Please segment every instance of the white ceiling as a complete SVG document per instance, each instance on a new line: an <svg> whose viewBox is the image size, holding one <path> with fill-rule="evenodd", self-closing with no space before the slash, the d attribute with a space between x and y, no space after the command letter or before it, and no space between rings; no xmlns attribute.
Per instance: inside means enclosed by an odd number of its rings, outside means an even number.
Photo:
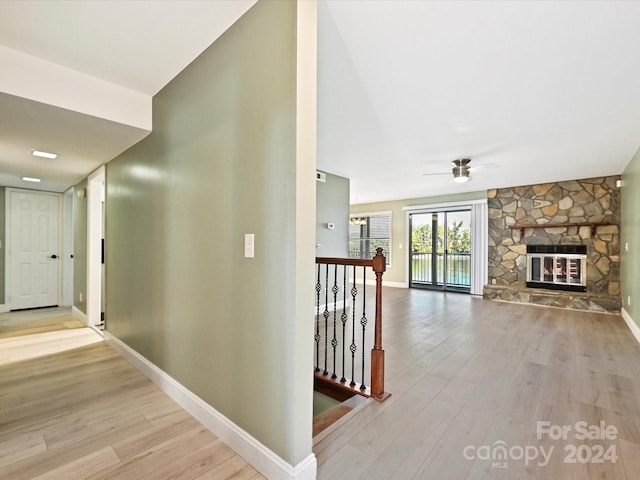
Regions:
<svg viewBox="0 0 640 480"><path fill-rule="evenodd" d="M319 1L318 169L351 178L352 201L363 202L436 195L517 185L621 173L640 145L640 2L478 2L323 0ZM0 1L0 45L148 96L155 94L251 6L254 0L204 1L6 1ZM40 175L45 190L62 191L146 135L140 128L8 95L0 95L0 184L19 187L21 175ZM479 170L468 184L453 184L450 175L422 177L422 173L449 172L451 159L472 157L472 164L495 163L498 168ZM53 149L62 155L54 162L35 161L26 154L30 148Z"/></svg>
<svg viewBox="0 0 640 480"><path fill-rule="evenodd" d="M621 173L640 145L640 3L606 1L527 2L333 1L319 4L319 113L318 164L329 171L351 178L352 199L361 203L383 199L412 198L542 182ZM451 175L423 177L423 173L450 171L450 161L462 157L472 158L472 164L495 163L499 168L478 171L467 184L453 184Z"/></svg>
<svg viewBox="0 0 640 480"><path fill-rule="evenodd" d="M29 73L34 72L61 73L47 67L47 63L62 67L61 78L77 81L78 85L52 85L57 105L51 105L30 98L0 93L0 185L62 192L85 178L89 173L136 143L149 132L139 127L77 111L77 97L84 92L85 82L93 89L96 82L107 82L106 86L98 85L100 93L129 89L128 98L154 95L193 60L254 4L256 0L175 1L165 0L159 1L135 0L119 1L1 0L0 5L0 45L20 54L18 67L0 64L0 86L4 74L17 76L15 69L24 67L24 84L34 82ZM35 148L59 153L60 157L53 161L34 158L28 152ZM20 179L23 175L43 178L40 184L27 184ZM102 99L105 105L117 99ZM70 106L65 108L65 95Z"/></svg>

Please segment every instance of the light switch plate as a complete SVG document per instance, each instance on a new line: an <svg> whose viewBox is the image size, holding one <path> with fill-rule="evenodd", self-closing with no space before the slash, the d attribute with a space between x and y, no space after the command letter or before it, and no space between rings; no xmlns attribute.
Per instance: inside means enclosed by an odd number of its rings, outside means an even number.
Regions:
<svg viewBox="0 0 640 480"><path fill-rule="evenodd" d="M253 234L245 234L244 241L244 257L247 258L254 258L254 247L255 235Z"/></svg>

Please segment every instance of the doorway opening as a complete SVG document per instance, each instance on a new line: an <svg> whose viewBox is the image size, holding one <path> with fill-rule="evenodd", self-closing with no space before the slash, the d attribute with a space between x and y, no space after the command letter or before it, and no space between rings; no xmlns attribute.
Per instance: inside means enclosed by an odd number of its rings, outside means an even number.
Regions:
<svg viewBox="0 0 640 480"><path fill-rule="evenodd" d="M104 249L104 229L105 191L105 169L102 167L88 177L87 197L88 201L88 229L87 248L88 252L87 267L87 315L88 325L101 333L104 328L105 321L104 306L105 294Z"/></svg>
<svg viewBox="0 0 640 480"><path fill-rule="evenodd" d="M410 243L409 256L409 283L410 287L462 292L469 293L471 289L471 270L472 266L471 255L471 209L411 213L409 217L409 239Z"/></svg>

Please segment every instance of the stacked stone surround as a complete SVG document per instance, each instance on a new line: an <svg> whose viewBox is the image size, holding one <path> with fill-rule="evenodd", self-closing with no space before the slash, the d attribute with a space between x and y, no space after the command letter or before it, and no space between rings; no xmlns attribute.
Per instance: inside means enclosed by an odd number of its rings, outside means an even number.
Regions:
<svg viewBox="0 0 640 480"><path fill-rule="evenodd" d="M484 287L483 295L485 299L535 304L573 309L617 313L621 309L620 288L620 192L616 185L619 176L612 176L570 181L488 190L489 242L488 270L489 284ZM587 245L587 293L582 293L532 288L526 287L526 245ZM590 223L605 224L592 228L588 226L553 226L562 223ZM539 228L512 229L508 227L522 224L536 224Z"/></svg>

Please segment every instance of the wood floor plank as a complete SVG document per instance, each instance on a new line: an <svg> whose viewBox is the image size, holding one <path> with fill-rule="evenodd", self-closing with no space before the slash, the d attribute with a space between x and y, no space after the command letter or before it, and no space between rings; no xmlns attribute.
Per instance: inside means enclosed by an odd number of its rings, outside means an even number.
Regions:
<svg viewBox="0 0 640 480"><path fill-rule="evenodd" d="M265 478L245 462L241 457L235 454L219 465L197 477L195 480L265 480Z"/></svg>
<svg viewBox="0 0 640 480"><path fill-rule="evenodd" d="M640 347L619 316L486 301L465 295L416 290L384 288L383 309L387 323L383 335L386 354L386 389L393 395L383 403L368 402L314 440L313 448L318 465L318 480L391 479L396 480L547 479L560 480L598 478L621 480L640 478ZM75 470L96 479L261 479L259 474L190 417L103 343L78 346L81 335L67 333L79 326L62 315L46 319L27 315L13 323L0 313L0 339L11 345L12 357L22 360L0 366L0 479L55 478ZM576 423L615 425L618 434L613 442L619 455L616 462L567 463L567 446L574 444L594 449L599 440L576 440ZM465 446L492 448L498 441L510 447L555 448L547 464L541 466L518 458L508 458L505 466L486 458L464 458ZM573 429L566 439L537 438L538 422ZM31 349L39 349L43 356L19 352L20 337ZM64 331L49 342L41 333ZM74 349L57 351L67 339Z"/></svg>
<svg viewBox="0 0 640 480"><path fill-rule="evenodd" d="M630 479L637 478L637 474L640 470L640 443L632 442L619 438L617 444L618 448L617 452L619 456L619 460L622 464L627 478Z"/></svg>
<svg viewBox="0 0 640 480"><path fill-rule="evenodd" d="M431 401L427 406L403 432L395 438L383 452L377 456L367 470L361 475L365 478L413 478L420 469L425 460L437 445L440 439L450 426L459 409L439 400Z"/></svg>
<svg viewBox="0 0 640 480"><path fill-rule="evenodd" d="M465 480L476 479L548 479L561 480L595 478L640 479L640 466L634 459L640 439L640 346L619 316L486 301L459 294L388 288L383 293L383 317L394 324L383 332L386 357L386 389L393 394L386 408L365 408L313 445L319 465L318 480L385 479ZM574 439L537 438L537 425L540 421L573 428L580 421L597 424L601 421L619 427L618 448L625 452L617 463L574 465L565 462L565 449ZM508 458L505 466L484 458L465 459L463 452L465 445L491 447L502 441L510 447L554 448L548 464L542 466L520 459ZM429 378L438 378L441 384L432 384L435 396L419 388ZM594 441L588 440L584 447L594 447Z"/></svg>
<svg viewBox="0 0 640 480"><path fill-rule="evenodd" d="M197 428L199 424L193 417L188 416L174 422L160 426L151 426L143 430L137 434L115 443L112 446L120 459L124 460L141 454L178 436Z"/></svg>
<svg viewBox="0 0 640 480"><path fill-rule="evenodd" d="M257 472L101 340L95 342L97 334L66 315L57 315L55 310L48 310L55 315L47 317L47 312L7 314L0 314L0 356L6 360L0 367L0 478L13 480L30 479L133 479L195 478L217 470L217 478L262 478Z"/></svg>
<svg viewBox="0 0 640 480"><path fill-rule="evenodd" d="M138 433L142 429L146 428L148 424L144 418L140 416L138 421L131 422L123 426L110 428L102 433L93 437L87 441L67 445L61 448L46 451L7 466L0 466L0 478L10 478L14 480L26 480L72 462L78 459Z"/></svg>
<svg viewBox="0 0 640 480"><path fill-rule="evenodd" d="M0 442L0 466L13 464L43 452L47 451L47 445L44 436L39 432L34 432L20 435L8 436L4 436Z"/></svg>
<svg viewBox="0 0 640 480"><path fill-rule="evenodd" d="M66 480L82 480L93 474L113 465L117 464L119 460L113 449L109 446L68 463L40 475L33 477L32 480L58 480L63 478Z"/></svg>
<svg viewBox="0 0 640 480"><path fill-rule="evenodd" d="M215 436L207 429L200 424L193 428L175 436L136 455L122 459L119 463L88 477L87 480L122 480L139 479L150 474L161 470L171 463L178 461L195 449L199 449L215 440Z"/></svg>
<svg viewBox="0 0 640 480"><path fill-rule="evenodd" d="M162 467L142 477L141 480L155 480L159 478L170 480L192 480L213 469L236 454L218 438L211 442L193 451L174 461L167 463Z"/></svg>

